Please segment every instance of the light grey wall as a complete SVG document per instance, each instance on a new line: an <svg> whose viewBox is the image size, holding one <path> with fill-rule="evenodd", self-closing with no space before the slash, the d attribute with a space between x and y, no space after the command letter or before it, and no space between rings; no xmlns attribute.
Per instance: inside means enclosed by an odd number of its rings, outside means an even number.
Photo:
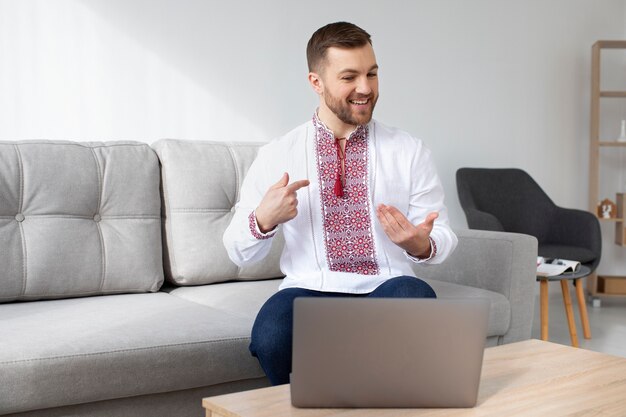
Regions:
<svg viewBox="0 0 626 417"><path fill-rule="evenodd" d="M375 118L420 136L433 151L445 188L453 227L466 227L465 218L457 201L454 174L461 166L518 167L527 170L559 205L586 209L588 180L590 47L597 39L623 39L626 34L626 0L435 0L393 1L358 0L303 2L280 0L254 1L165 0L0 0L0 139L55 138L82 140L134 139L150 143L165 136L203 140L270 140L310 118L317 102L306 81L305 44L312 32L325 23L343 19L359 24L372 34L380 69L381 96ZM624 249L612 245L613 234L605 230L607 252L602 267L625 273ZM607 135L619 134L619 120L626 116L623 104L610 111ZM605 184L616 182L614 172L608 172ZM615 74L623 74L624 60L619 61ZM609 184L607 197L615 192Z"/></svg>

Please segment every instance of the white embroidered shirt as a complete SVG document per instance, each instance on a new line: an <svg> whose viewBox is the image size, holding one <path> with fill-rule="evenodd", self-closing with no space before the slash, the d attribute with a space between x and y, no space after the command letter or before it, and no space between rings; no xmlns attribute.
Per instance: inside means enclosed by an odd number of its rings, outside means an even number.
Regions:
<svg viewBox="0 0 626 417"><path fill-rule="evenodd" d="M315 115L312 120L262 147L250 168L242 185L234 216L223 237L228 256L240 266L259 261L267 255L277 229L267 234L261 233L256 222L254 211L271 185L275 184L286 171L292 180L309 179L310 185L297 191L298 213L295 218L280 226L286 239L280 262L281 269L286 276L279 289L297 287L329 292L368 293L390 278L402 275L415 276L410 263L433 264L442 262L455 248L457 240L449 225L443 190L428 149L419 140L400 130L388 127L373 120L368 125L360 126L346 139L342 197L336 197L334 190L339 160L333 135ZM375 207L380 203L395 206L414 224L423 223L428 213L437 211L439 215L431 234L431 256L426 259L414 258L392 242L385 233L376 216Z"/></svg>

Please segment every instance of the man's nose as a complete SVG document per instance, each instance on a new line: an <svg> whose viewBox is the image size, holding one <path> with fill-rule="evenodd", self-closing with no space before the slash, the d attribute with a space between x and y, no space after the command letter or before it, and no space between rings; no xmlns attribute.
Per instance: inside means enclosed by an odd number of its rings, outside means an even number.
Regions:
<svg viewBox="0 0 626 417"><path fill-rule="evenodd" d="M366 77L359 77L358 80L356 88L356 92L359 94L368 95L372 92L372 88L370 84L370 80Z"/></svg>

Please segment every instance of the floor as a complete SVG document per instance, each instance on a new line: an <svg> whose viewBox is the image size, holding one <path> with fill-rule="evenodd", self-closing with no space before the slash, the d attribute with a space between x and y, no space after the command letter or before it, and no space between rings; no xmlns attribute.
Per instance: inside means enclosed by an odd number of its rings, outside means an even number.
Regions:
<svg viewBox="0 0 626 417"><path fill-rule="evenodd" d="M605 297L601 299L601 307L592 307L590 302L586 303L589 317L592 338L588 340L584 339L578 306L572 285L571 295L579 343L581 348L626 357L626 297ZM549 341L567 345L571 345L571 341L566 318L562 294L560 292L549 295ZM537 296L535 301L535 310L532 334L532 338L540 339L540 316L539 297Z"/></svg>

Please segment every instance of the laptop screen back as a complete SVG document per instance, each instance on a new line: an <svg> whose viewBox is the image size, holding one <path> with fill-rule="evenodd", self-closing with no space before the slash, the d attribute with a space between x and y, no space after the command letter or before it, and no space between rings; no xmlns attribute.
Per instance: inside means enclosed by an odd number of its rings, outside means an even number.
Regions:
<svg viewBox="0 0 626 417"><path fill-rule="evenodd" d="M489 302L481 299L463 299L323 298L297 298L294 303L294 338L291 383L292 405L300 407L393 407L472 407L476 404L487 326Z"/></svg>

